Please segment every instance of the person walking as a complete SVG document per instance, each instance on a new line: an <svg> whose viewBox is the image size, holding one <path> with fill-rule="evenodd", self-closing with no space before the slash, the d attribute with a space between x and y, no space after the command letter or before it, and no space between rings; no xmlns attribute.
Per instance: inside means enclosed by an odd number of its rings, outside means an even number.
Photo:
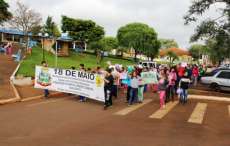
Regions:
<svg viewBox="0 0 230 146"><path fill-rule="evenodd" d="M134 71L132 74L130 82L131 90L131 94L129 100L129 105L131 105L135 102L137 102L138 98L138 93L139 79L141 78L138 77L136 72Z"/></svg>
<svg viewBox="0 0 230 146"><path fill-rule="evenodd" d="M174 96L175 88L177 77L176 73L175 68L171 68L168 76L168 82L169 80L168 89L168 93L169 91L168 95L169 99L173 101L174 101Z"/></svg>
<svg viewBox="0 0 230 146"><path fill-rule="evenodd" d="M160 109L164 109L165 107L165 100L166 90L168 82L166 78L166 76L163 69L162 71L161 69L160 76L160 77L158 85L158 90L160 101Z"/></svg>
<svg viewBox="0 0 230 146"><path fill-rule="evenodd" d="M196 88L197 85L199 73L199 70L197 66L198 65L194 65L193 69L192 70L193 84Z"/></svg>
<svg viewBox="0 0 230 146"><path fill-rule="evenodd" d="M184 104L187 103L188 91L189 85L191 81L188 76L188 73L184 73L186 74L181 78L179 85L180 91L181 89L180 94L180 103Z"/></svg>
<svg viewBox="0 0 230 146"><path fill-rule="evenodd" d="M104 79L105 84L104 87L105 100L104 109L105 110L110 106L112 106L112 89L114 81L113 75L110 73L112 72L111 69L107 69L107 71L106 75Z"/></svg>
<svg viewBox="0 0 230 146"><path fill-rule="evenodd" d="M143 102L144 98L144 85L143 81L141 77L142 70L140 71L138 77L139 75L139 79L138 84L139 84L138 89L138 102L141 103Z"/></svg>

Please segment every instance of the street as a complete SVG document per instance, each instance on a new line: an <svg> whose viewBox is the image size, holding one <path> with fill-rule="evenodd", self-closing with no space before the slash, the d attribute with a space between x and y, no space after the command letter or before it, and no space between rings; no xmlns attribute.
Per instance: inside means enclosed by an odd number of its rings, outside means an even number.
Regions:
<svg viewBox="0 0 230 146"><path fill-rule="evenodd" d="M0 145L5 146L11 146L15 145L20 146L79 146L77 145L86 146L230 146L230 115L229 107L230 103L200 100L190 100L186 105L182 105L177 102L167 104L166 109L159 111L159 100L156 96L146 99L144 103L140 105L136 105L128 107L123 98L114 99L114 106L105 111L103 109L103 104L88 100L85 104L80 102L73 96L64 95L59 97L47 99L43 99L0 106L0 121L1 125L0 138ZM193 123L193 120L202 122ZM203 109L198 106L199 104Z"/></svg>

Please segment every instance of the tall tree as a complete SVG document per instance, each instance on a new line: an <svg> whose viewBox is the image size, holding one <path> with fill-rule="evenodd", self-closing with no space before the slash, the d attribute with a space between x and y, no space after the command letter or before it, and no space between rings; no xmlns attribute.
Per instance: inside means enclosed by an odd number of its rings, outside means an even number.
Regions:
<svg viewBox="0 0 230 146"><path fill-rule="evenodd" d="M196 28L196 32L195 33L191 38L192 42L196 41L200 39L209 40L214 40L216 46L212 48L216 50L214 50L217 54L222 52L222 50L224 50L229 53L230 48L229 43L230 45L230 1L228 0L194 0L188 11L187 15L183 18L185 19L185 24L189 24L192 22L196 22L200 16L201 16L213 5L219 4L223 4L223 8L216 10L219 11L220 15L219 17L214 19L210 18L207 19L201 22L201 24ZM221 55L226 57L229 55L225 53Z"/></svg>
<svg viewBox="0 0 230 146"><path fill-rule="evenodd" d="M49 34L49 36L58 37L61 35L61 34L56 23L54 22L52 17L50 16L48 16L46 22L44 26L44 32Z"/></svg>
<svg viewBox="0 0 230 146"><path fill-rule="evenodd" d="M92 20L88 20L76 19L70 18L66 16L62 16L62 31L64 32L68 32L71 37L75 40L81 41L85 43L95 42L103 38L105 33L104 30L104 28L98 25L94 22Z"/></svg>
<svg viewBox="0 0 230 146"><path fill-rule="evenodd" d="M1 24L6 21L10 19L12 16L12 15L8 10L9 7L8 2L7 4L4 0L0 0L0 24Z"/></svg>
<svg viewBox="0 0 230 146"><path fill-rule="evenodd" d="M194 59L194 60L198 60L201 56L201 55L205 55L209 54L209 52L206 45L198 44L193 44L189 49L190 54L191 54Z"/></svg>
<svg viewBox="0 0 230 146"><path fill-rule="evenodd" d="M101 39L102 40L91 42L89 45L89 49L94 50L96 55L99 55L97 54L101 51L105 52L103 51L111 51L113 49L117 49L118 47L118 42L116 38L112 37L105 37Z"/></svg>
<svg viewBox="0 0 230 146"><path fill-rule="evenodd" d="M175 48L178 48L179 46L177 42L173 39L159 39L159 40L161 44L161 49Z"/></svg>
<svg viewBox="0 0 230 146"><path fill-rule="evenodd" d="M138 53L146 53L144 54L151 52L156 49L157 50L159 50L159 45L157 37L157 33L154 30L154 29L145 24L141 23L132 23L122 27L118 30L117 36L118 40L120 46L128 48L128 49L133 48L135 51L135 60L136 62L136 57ZM148 50L152 49L151 50L151 51ZM156 50L155 52L157 52Z"/></svg>
<svg viewBox="0 0 230 146"><path fill-rule="evenodd" d="M13 13L13 17L12 18L9 22L9 23L12 27L21 31L24 33L27 44L27 49L28 47L28 34L32 32L34 28L41 26L42 19L41 14L36 12L32 9L30 9L30 8L19 1L17 1L16 5L16 9Z"/></svg>
<svg viewBox="0 0 230 146"><path fill-rule="evenodd" d="M172 66L174 62L174 61L179 59L177 55L173 52L172 51L168 51L170 52L167 52L167 56L169 57L170 62L170 66Z"/></svg>
<svg viewBox="0 0 230 146"><path fill-rule="evenodd" d="M117 49L118 47L118 42L117 38L111 37L106 37L102 38L99 42L102 46L102 50L105 51L111 51L113 49Z"/></svg>

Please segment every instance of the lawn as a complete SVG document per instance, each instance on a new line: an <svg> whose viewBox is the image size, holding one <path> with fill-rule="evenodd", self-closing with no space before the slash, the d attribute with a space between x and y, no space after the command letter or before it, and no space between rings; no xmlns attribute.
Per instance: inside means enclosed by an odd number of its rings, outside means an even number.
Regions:
<svg viewBox="0 0 230 146"><path fill-rule="evenodd" d="M92 54L84 54L86 53L81 54L73 52L71 52L69 57L58 57L58 63L57 67L60 68L69 68L73 66L77 68L78 68L81 63L84 64L86 68L94 68L98 66L100 66L104 68L107 67L107 62L110 61L111 61L112 64L121 64L124 66L130 65L135 63L132 61L127 59L123 59L111 57L105 57L102 62L102 63L97 65L96 56ZM35 67L36 65L40 65L42 60L42 49L38 47L33 48L32 56L27 56L26 59L24 59L17 73L17 75L29 76L33 77L35 73ZM48 63L49 67L55 67L55 55L51 54L53 53L45 52L45 59Z"/></svg>

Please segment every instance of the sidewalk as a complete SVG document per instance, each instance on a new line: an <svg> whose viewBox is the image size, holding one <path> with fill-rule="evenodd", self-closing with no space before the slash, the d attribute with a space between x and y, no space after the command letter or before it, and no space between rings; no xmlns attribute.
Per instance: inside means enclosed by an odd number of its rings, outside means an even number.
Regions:
<svg viewBox="0 0 230 146"><path fill-rule="evenodd" d="M12 88L10 84L10 77L14 71L17 65L17 63L10 57L12 56L1 54L0 55L0 100L14 98L15 96Z"/></svg>

